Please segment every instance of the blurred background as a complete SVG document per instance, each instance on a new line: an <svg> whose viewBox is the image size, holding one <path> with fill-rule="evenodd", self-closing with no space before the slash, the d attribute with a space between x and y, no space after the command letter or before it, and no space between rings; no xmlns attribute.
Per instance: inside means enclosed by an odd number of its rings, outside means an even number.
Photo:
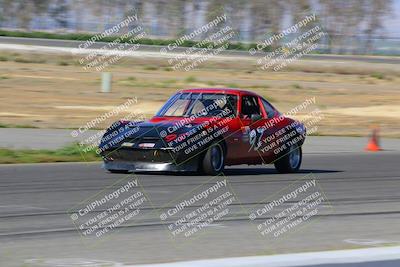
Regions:
<svg viewBox="0 0 400 267"><path fill-rule="evenodd" d="M219 12L226 12L229 16L230 24L238 34L234 37L236 42L253 42L265 39L265 37L279 32L283 29L297 22L305 14L316 13L318 21L329 35L321 41L318 51L326 53L367 54L400 54L400 31L399 27L400 1L390 0L292 0L288 1L270 0L255 0L251 1L239 0L232 1L222 0L94 0L0 0L0 28L9 30L28 31L42 31L62 33L92 32L100 32L115 25L135 9L143 26L151 38L160 39L173 39L183 34L191 32L209 21Z"/></svg>

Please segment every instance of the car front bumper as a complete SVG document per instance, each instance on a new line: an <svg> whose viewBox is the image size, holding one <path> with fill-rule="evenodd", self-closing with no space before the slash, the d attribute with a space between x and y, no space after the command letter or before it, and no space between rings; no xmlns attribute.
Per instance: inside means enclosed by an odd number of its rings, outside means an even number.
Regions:
<svg viewBox="0 0 400 267"><path fill-rule="evenodd" d="M180 164L176 164L171 162L167 163L165 162L141 162L119 161L103 161L103 167L107 170L117 170L138 171L161 172L194 172L198 171L198 162L194 160L191 160Z"/></svg>

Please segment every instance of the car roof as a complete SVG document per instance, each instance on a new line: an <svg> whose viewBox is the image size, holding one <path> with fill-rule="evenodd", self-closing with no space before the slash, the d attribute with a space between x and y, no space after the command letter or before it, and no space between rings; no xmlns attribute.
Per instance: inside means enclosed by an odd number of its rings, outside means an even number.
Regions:
<svg viewBox="0 0 400 267"><path fill-rule="evenodd" d="M244 94L248 94L252 95L259 96L259 95L253 92L239 89L235 88L192 88L190 89L184 89L179 91L179 92L184 93L190 92L194 92L201 93L199 92L212 93L216 93L233 94L240 95Z"/></svg>

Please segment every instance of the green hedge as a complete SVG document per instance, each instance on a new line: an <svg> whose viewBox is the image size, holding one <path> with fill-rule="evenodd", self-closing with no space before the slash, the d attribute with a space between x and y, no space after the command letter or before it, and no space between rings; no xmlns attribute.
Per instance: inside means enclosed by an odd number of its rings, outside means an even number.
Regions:
<svg viewBox="0 0 400 267"><path fill-rule="evenodd" d="M36 31L32 32L12 31L0 30L0 36L15 37L33 38L52 39L71 40L84 41L88 40L96 34L82 33L65 33L65 34L45 32ZM144 38L139 40L135 43L146 45L154 45L165 46L175 42L175 40L169 39L150 39ZM256 47L256 43L247 43L235 42L229 44L227 48L229 50L246 50ZM200 42L186 40L179 46L184 47L190 47L194 46ZM110 36L102 39L101 41L106 42L111 42L117 39L119 36ZM271 46L264 49L265 52L271 51ZM204 45L199 45L199 47L207 47L209 44L202 44ZM127 40L122 40L122 42L126 42L130 39L125 39Z"/></svg>

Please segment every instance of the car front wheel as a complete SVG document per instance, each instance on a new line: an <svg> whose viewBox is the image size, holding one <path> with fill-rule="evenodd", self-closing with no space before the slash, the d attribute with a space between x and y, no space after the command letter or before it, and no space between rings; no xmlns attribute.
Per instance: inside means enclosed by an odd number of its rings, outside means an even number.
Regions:
<svg viewBox="0 0 400 267"><path fill-rule="evenodd" d="M225 163L225 159L224 150L221 144L219 143L213 143L208 149L203 159L203 165L202 163L204 173L210 175L215 175L223 171Z"/></svg>
<svg viewBox="0 0 400 267"><path fill-rule="evenodd" d="M296 145L292 145L289 149L289 151L283 156L276 160L274 164L276 169L279 173L291 173L296 172L299 170L302 160L302 150L301 146Z"/></svg>

